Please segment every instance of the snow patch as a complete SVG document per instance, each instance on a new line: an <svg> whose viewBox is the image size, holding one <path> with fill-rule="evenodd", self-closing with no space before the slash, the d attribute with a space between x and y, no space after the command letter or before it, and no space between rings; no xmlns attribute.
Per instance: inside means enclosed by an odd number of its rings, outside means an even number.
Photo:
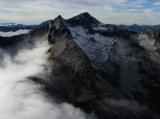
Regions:
<svg viewBox="0 0 160 119"><path fill-rule="evenodd" d="M97 27L93 27L94 31L95 30L107 31L108 30L105 25L106 24L100 23Z"/></svg>
<svg viewBox="0 0 160 119"><path fill-rule="evenodd" d="M92 62L96 61L103 62L107 61L109 57L110 53L112 50L113 46L115 42L114 43L114 38L111 38L103 36L97 33L93 35L88 33L89 32L85 29L79 26L80 27L69 27L69 29L70 29L75 42L77 42L75 43L79 45L78 46L82 49Z"/></svg>

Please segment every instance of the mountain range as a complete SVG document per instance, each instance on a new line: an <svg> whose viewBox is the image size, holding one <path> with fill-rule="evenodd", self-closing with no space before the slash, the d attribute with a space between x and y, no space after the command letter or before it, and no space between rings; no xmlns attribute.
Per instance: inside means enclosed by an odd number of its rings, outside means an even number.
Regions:
<svg viewBox="0 0 160 119"><path fill-rule="evenodd" d="M137 32L141 32L147 29L151 29L155 31L160 32L160 25L140 25L134 24L132 25L119 25L117 26L121 29L124 29Z"/></svg>
<svg viewBox="0 0 160 119"><path fill-rule="evenodd" d="M9 23L1 24L0 22L0 32L7 32L11 31L24 30L22 29L29 30L34 28L38 25L27 25L21 24Z"/></svg>
<svg viewBox="0 0 160 119"><path fill-rule="evenodd" d="M119 24L121 25L108 24L104 24L107 26L111 25L115 26L119 29L132 31L137 32L142 32L147 29L151 29L155 31L160 32L160 25L141 25L135 24L131 25L127 25ZM20 29L32 29L38 26L39 25L27 25L23 24L9 23L0 23L0 31L6 32L11 31L16 31Z"/></svg>

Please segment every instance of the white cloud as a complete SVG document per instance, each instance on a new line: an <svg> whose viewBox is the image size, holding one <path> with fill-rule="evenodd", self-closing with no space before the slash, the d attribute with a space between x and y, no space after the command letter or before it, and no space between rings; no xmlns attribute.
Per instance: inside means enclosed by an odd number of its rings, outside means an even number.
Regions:
<svg viewBox="0 0 160 119"><path fill-rule="evenodd" d="M150 1L146 0L103 0L99 1L95 0L44 0L46 1L40 0L11 0L14 1L8 0L1 0L0 3L0 11L1 17L0 17L2 21L8 21L12 22L12 21L16 22L25 23L38 23L43 22L43 21L48 19L52 19L61 14L63 17L68 18L80 13L88 11L89 12L96 17L101 20L105 23L115 23L122 24L120 23L131 24L135 23L142 24L158 24L160 23L158 19L160 19L159 15L157 16L158 20L155 20L155 16L153 14L149 14L142 12L145 8L144 7L145 2L146 3ZM152 10L152 13L156 14L159 13ZM146 8L150 10L152 9L150 8ZM133 20L128 20L128 18ZM158 6L158 3L154 3L157 4Z"/></svg>
<svg viewBox="0 0 160 119"><path fill-rule="evenodd" d="M7 37L8 37L21 34L25 34L29 32L31 30L18 30L15 32L12 31L8 32L1 32L0 30L0 36Z"/></svg>
<svg viewBox="0 0 160 119"><path fill-rule="evenodd" d="M160 8L160 0L159 2L155 2L154 4L155 6L159 6Z"/></svg>
<svg viewBox="0 0 160 119"><path fill-rule="evenodd" d="M28 48L26 47L19 50L18 54L14 57L12 57L5 52L4 50L0 49L0 55L4 57L2 58L1 56L0 63L0 119L86 119L87 115L79 109L72 106L72 105L65 103L61 104L57 104L54 102L49 100L44 92L41 91L42 87L41 85L37 84L34 83L28 80L27 77L32 76L37 76L41 77L42 76L44 77L43 73L47 74L51 71L46 69L44 73L44 65L48 65L48 61L47 60L48 56L46 53L50 46L48 45L47 38L47 34L43 37L34 39L32 40L34 41L39 40L35 44L32 48Z"/></svg>

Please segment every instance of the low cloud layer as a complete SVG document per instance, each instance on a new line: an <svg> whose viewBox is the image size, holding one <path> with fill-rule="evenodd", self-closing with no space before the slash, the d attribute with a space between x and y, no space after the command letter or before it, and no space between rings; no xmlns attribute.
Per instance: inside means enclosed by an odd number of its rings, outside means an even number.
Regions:
<svg viewBox="0 0 160 119"><path fill-rule="evenodd" d="M36 24L48 19L52 19L56 17L56 16L60 14L66 18L68 18L80 13L88 11L89 12L100 20L104 22L104 23L123 24L135 24L133 23L142 24L160 24L159 19L160 19L160 15L159 0L106 0L100 0L102 1L94 0L44 0L12 0L1 0L0 3L0 15L1 13L0 20L3 22L15 22L31 24Z"/></svg>
<svg viewBox="0 0 160 119"><path fill-rule="evenodd" d="M1 32L0 30L0 36L6 37L15 36L13 35L25 34L29 32L31 30L18 30L15 32L11 31L7 32Z"/></svg>
<svg viewBox="0 0 160 119"><path fill-rule="evenodd" d="M42 85L36 84L29 80L27 77L34 76L44 76L43 73L47 74L51 71L46 69L45 70L44 72L44 65L47 65L47 59L48 55L46 53L50 46L49 46L47 41L47 37L45 38L36 38L40 41L35 43L35 46L29 49L26 47L19 50L17 54L14 57L9 55L7 52L2 49L0 49L0 58L1 56L0 63L0 119L87 119L91 116L88 116L83 112L79 109L72 106L72 105L65 103L61 104L57 104L53 101L49 101L49 100L46 95L41 89L42 89Z"/></svg>

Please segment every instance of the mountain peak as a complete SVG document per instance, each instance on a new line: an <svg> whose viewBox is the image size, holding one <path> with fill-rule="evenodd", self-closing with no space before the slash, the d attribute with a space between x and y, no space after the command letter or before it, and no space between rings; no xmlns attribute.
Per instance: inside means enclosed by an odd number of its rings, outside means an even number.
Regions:
<svg viewBox="0 0 160 119"><path fill-rule="evenodd" d="M54 20L54 21L58 20L62 21L66 20L60 15L58 15Z"/></svg>
<svg viewBox="0 0 160 119"><path fill-rule="evenodd" d="M87 17L94 17L92 16L87 12L83 12L85 13L82 13L76 16L84 18Z"/></svg>
<svg viewBox="0 0 160 119"><path fill-rule="evenodd" d="M82 13L78 15L67 20L67 24L68 23L72 25L76 25L89 26L97 26L102 22L99 21L87 12L83 12L85 13Z"/></svg>

